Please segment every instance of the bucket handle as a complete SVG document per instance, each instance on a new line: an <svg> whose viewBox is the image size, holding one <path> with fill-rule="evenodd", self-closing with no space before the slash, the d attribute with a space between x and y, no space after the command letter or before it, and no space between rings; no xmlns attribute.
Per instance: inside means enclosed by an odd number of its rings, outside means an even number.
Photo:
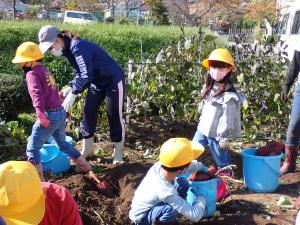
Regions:
<svg viewBox="0 0 300 225"><path fill-rule="evenodd" d="M265 163L273 172L274 173L278 176L281 176L281 173L273 168L270 164L269 161L268 162L265 158L264 161Z"/></svg>

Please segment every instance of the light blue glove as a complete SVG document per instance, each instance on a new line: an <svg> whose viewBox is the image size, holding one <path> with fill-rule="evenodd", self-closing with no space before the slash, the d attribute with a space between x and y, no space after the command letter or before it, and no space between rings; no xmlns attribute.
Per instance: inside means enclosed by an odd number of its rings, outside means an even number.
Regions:
<svg viewBox="0 0 300 225"><path fill-rule="evenodd" d="M199 165L198 170L199 171L206 173L210 172L208 170L208 169L204 164L200 163L197 165Z"/></svg>
<svg viewBox="0 0 300 225"><path fill-rule="evenodd" d="M208 168L200 162L199 162L195 160L193 160L187 169L185 173L180 175L181 176L187 179L188 179L191 174L194 173L198 172L199 171L206 173L208 173Z"/></svg>

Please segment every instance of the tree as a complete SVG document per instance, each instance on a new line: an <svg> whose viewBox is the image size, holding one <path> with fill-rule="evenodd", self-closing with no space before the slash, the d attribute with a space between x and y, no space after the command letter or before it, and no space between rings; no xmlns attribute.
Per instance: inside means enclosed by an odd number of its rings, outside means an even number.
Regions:
<svg viewBox="0 0 300 225"><path fill-rule="evenodd" d="M205 19L207 20L209 19L204 17L210 14L210 16L216 12L225 11L231 12L231 13L235 12L235 9L238 8L240 1L238 0L166 0L166 4L168 5L168 11L177 14L177 17L183 18L187 20L191 25L199 25L203 23Z"/></svg>
<svg viewBox="0 0 300 225"><path fill-rule="evenodd" d="M245 17L250 19L259 23L261 23L266 19L270 22L274 24L278 19L278 15L276 7L276 0L258 0L248 3L246 7L247 11L245 15Z"/></svg>
<svg viewBox="0 0 300 225"><path fill-rule="evenodd" d="M155 20L156 24L163 25L169 25L169 21L167 13L167 8L166 8L161 0L157 0L159 1L155 1L153 5L153 16Z"/></svg>

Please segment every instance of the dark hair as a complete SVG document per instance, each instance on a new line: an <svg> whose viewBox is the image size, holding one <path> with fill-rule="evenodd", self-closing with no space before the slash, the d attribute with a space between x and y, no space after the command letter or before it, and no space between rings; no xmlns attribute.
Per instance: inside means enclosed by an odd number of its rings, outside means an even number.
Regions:
<svg viewBox="0 0 300 225"><path fill-rule="evenodd" d="M77 40L75 39L80 39L80 36L78 35L76 35L67 30L62 30L60 34L57 36L62 38L65 39L65 38L69 39L73 39Z"/></svg>
<svg viewBox="0 0 300 225"><path fill-rule="evenodd" d="M209 67L218 68L227 68L231 67L231 65L225 62L213 60L210 60L209 63Z"/></svg>
<svg viewBox="0 0 300 225"><path fill-rule="evenodd" d="M182 170L186 168L191 164L189 163L178 167L167 167L163 165L161 165L163 169L164 169L169 172L176 172L180 170Z"/></svg>
<svg viewBox="0 0 300 225"><path fill-rule="evenodd" d="M218 89L217 90L214 94L213 97L215 97L223 93L225 90L227 83L229 83L232 72L231 70L221 81L217 82ZM205 98L208 94L211 89L212 89L215 82L215 80L211 77L212 76L208 73L206 77L205 85L205 89L201 95L200 94L201 100ZM209 66L215 68L227 68L231 66L230 64L220 61L209 61Z"/></svg>

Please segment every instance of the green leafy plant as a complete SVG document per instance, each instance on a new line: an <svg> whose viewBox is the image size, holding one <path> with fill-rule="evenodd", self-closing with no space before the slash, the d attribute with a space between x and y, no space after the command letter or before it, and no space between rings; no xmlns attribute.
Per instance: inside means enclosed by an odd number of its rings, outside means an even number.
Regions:
<svg viewBox="0 0 300 225"><path fill-rule="evenodd" d="M18 121L20 126L25 129L25 134L30 135L32 128L32 127L36 120L35 115L34 113L30 114L26 113L22 113L18 115L17 118Z"/></svg>
<svg viewBox="0 0 300 225"><path fill-rule="evenodd" d="M80 129L83 117L84 107L86 97L87 93L87 90L77 96L77 98L69 114L69 129L72 133L72 136L78 139L76 140L81 139L81 134ZM102 131L100 132L107 132L108 130L108 123L106 106L104 102L103 102L98 111L98 116L97 121L98 127L96 127Z"/></svg>
<svg viewBox="0 0 300 225"><path fill-rule="evenodd" d="M244 102L242 110L243 118L243 125L245 137L249 139L262 138L282 138L288 123L288 119L290 111L290 104L281 101L280 97L280 93L282 89L287 69L288 61L283 52L278 52L273 44L257 45L244 44L237 39L237 44L232 47L234 57L237 68L237 81L242 91L247 96L247 100Z"/></svg>
<svg viewBox="0 0 300 225"><path fill-rule="evenodd" d="M32 109L30 97L28 93L27 89L24 84L23 78L20 76L13 75L7 74L0 74L0 100L1 98L0 105L0 117L4 120L8 120L15 119L20 112L24 112L29 111Z"/></svg>
<svg viewBox="0 0 300 225"><path fill-rule="evenodd" d="M199 56L199 40L195 35L190 39L183 35L179 41L174 43L170 46L161 49L158 55L153 55L149 61L142 65L138 66L133 78L132 83L128 91L132 102L132 114L138 115L147 113L159 115L171 115L173 118L190 120L198 118L199 114L197 110L198 98L200 89L200 85L203 81L204 76L202 75L204 72L198 62ZM215 36L206 35L203 39L201 57L206 57L214 46Z"/></svg>
<svg viewBox="0 0 300 225"><path fill-rule="evenodd" d="M3 121L0 125L0 157L0 163L4 162L8 160L16 160L20 155L24 155L25 151L24 148L25 150L26 137L24 128L20 127L19 123L16 121L13 121L5 123Z"/></svg>

